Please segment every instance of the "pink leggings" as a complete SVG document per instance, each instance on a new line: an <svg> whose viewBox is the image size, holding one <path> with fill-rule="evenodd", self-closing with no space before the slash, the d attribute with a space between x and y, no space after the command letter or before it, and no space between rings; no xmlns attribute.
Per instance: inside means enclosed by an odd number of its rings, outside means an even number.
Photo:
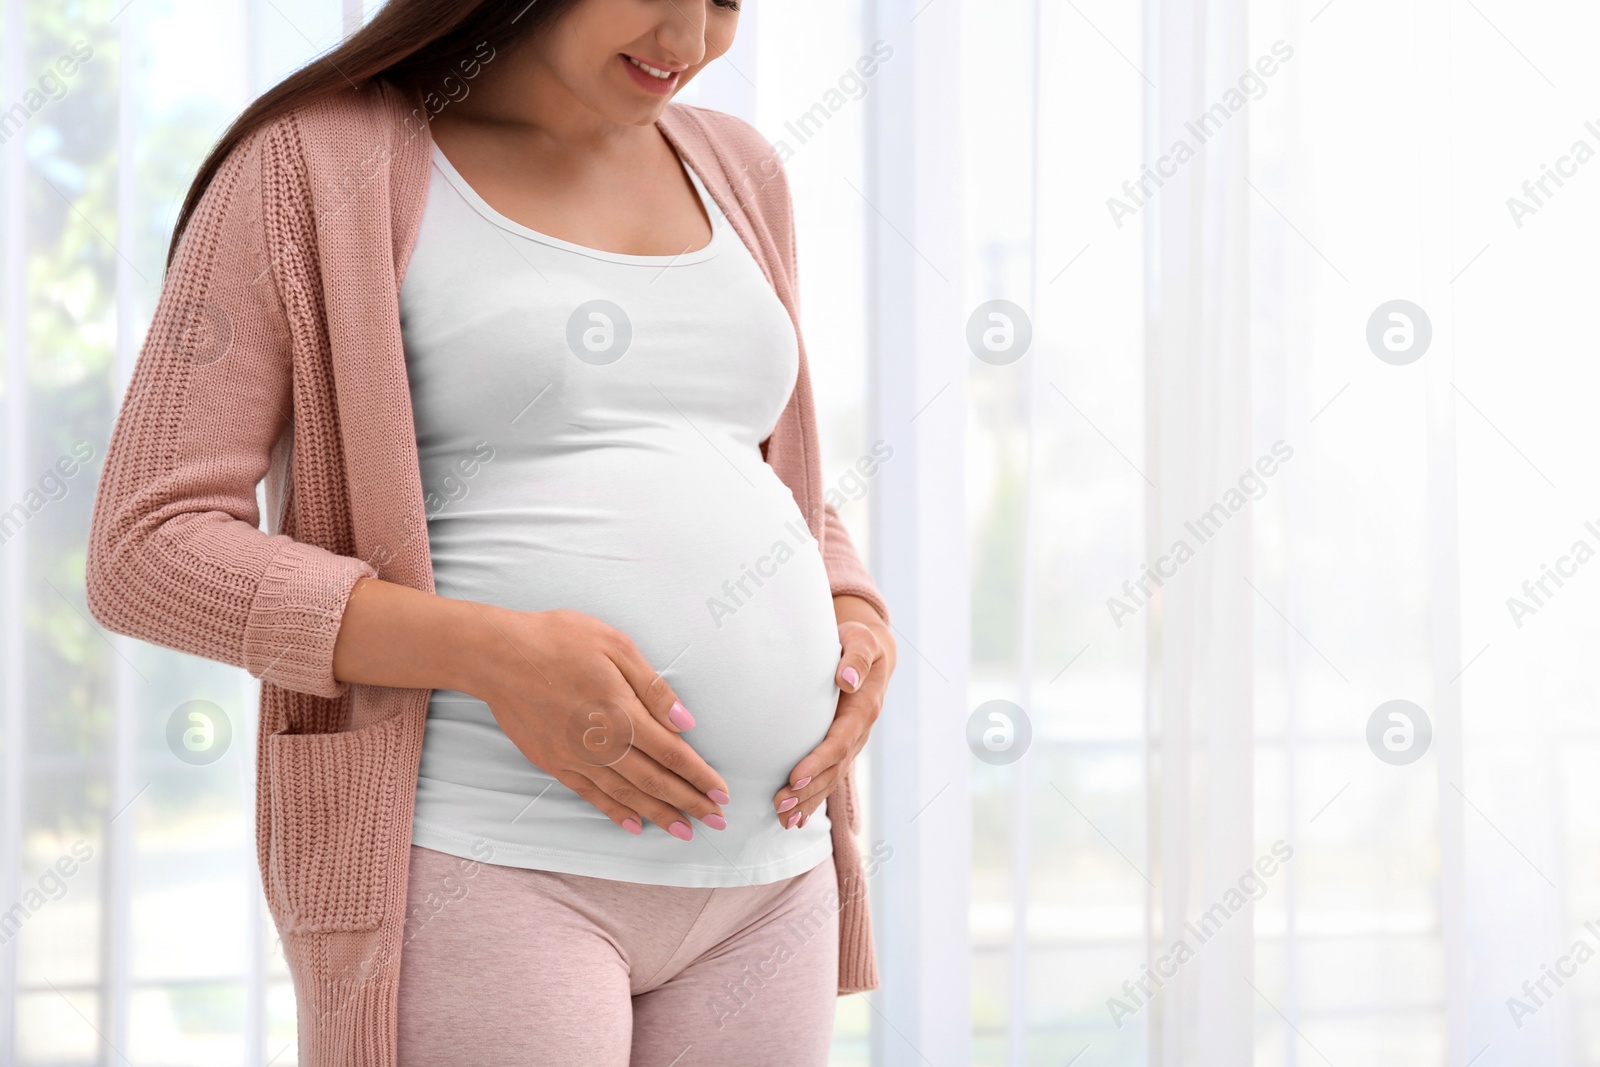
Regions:
<svg viewBox="0 0 1600 1067"><path fill-rule="evenodd" d="M829 1060L837 989L838 930L833 857L804 874L772 884L715 888L656 886L479 863L412 845L399 999L399 1067L574 1065L589 1067L818 1067Z"/></svg>

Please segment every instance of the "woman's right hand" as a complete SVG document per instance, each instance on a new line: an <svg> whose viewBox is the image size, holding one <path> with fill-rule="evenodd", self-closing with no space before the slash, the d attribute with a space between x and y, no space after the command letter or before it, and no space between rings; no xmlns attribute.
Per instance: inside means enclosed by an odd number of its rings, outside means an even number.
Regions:
<svg viewBox="0 0 1600 1067"><path fill-rule="evenodd" d="M695 722L666 681L654 670L627 635L590 615L566 609L531 613L484 607L489 623L500 633L492 652L481 659L475 695L486 702L500 726L526 758L633 834L642 832L641 816L684 841L694 834L684 812L717 830L727 827L722 806L728 802L727 784L680 735Z"/></svg>
<svg viewBox="0 0 1600 1067"><path fill-rule="evenodd" d="M694 835L686 814L717 830L726 827L727 784L680 735L695 722L665 680L653 669L628 636L591 615L569 610L522 612L431 594L377 579L362 578L349 596L334 651L334 672L339 681L402 687L455 689L485 701L500 726L526 758L633 834L642 833L644 819L686 841Z"/></svg>

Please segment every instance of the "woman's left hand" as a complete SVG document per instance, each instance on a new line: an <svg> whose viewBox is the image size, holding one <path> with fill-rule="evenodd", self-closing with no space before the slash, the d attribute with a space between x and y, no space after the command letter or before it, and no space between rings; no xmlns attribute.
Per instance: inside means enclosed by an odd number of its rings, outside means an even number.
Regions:
<svg viewBox="0 0 1600 1067"><path fill-rule="evenodd" d="M776 794L773 801L777 817L787 828L802 826L821 805L865 745L883 706L888 683L894 669L896 650L890 628L868 601L851 594L833 598L842 650L835 678L841 694L835 717L823 741L791 770L788 787Z"/></svg>

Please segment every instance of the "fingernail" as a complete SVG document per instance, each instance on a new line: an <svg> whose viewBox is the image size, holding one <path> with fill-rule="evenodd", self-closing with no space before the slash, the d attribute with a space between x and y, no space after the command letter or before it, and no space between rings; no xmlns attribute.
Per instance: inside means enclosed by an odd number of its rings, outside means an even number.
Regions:
<svg viewBox="0 0 1600 1067"><path fill-rule="evenodd" d="M695 726L695 720L680 702L675 701L669 712L669 721L680 730L687 730Z"/></svg>
<svg viewBox="0 0 1600 1067"><path fill-rule="evenodd" d="M786 826L789 828L794 828L801 818L802 814L801 812L796 812L788 819Z"/></svg>
<svg viewBox="0 0 1600 1067"><path fill-rule="evenodd" d="M709 813L701 819L703 823L717 830L725 830L727 826L726 820L722 815L714 813Z"/></svg>
<svg viewBox="0 0 1600 1067"><path fill-rule="evenodd" d="M631 834L638 835L642 833L642 825L638 820L631 818L627 818L620 825Z"/></svg>
<svg viewBox="0 0 1600 1067"><path fill-rule="evenodd" d="M671 824L668 829L671 834L681 840L687 841L693 838L693 832L691 827L683 821L678 821Z"/></svg>
<svg viewBox="0 0 1600 1067"><path fill-rule="evenodd" d="M792 788L797 790L802 789L812 781L813 776L809 775L793 784Z"/></svg>
<svg viewBox="0 0 1600 1067"><path fill-rule="evenodd" d="M780 814L793 808L799 803L798 798L794 797L790 797L781 802L777 810Z"/></svg>
<svg viewBox="0 0 1600 1067"><path fill-rule="evenodd" d="M707 791L706 796L714 803L721 805L725 805L729 803L731 798L727 792L717 787Z"/></svg>
<svg viewBox="0 0 1600 1067"><path fill-rule="evenodd" d="M859 687L859 674L853 667L847 666L841 672L843 677L852 689Z"/></svg>

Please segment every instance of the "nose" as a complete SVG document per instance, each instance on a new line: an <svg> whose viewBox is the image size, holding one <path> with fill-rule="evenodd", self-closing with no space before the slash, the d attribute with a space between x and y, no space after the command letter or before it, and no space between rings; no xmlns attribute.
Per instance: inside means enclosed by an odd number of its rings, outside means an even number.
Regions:
<svg viewBox="0 0 1600 1067"><path fill-rule="evenodd" d="M670 0L655 35L658 44L669 57L691 67L697 66L704 58L706 51L705 35L707 15L704 0Z"/></svg>

